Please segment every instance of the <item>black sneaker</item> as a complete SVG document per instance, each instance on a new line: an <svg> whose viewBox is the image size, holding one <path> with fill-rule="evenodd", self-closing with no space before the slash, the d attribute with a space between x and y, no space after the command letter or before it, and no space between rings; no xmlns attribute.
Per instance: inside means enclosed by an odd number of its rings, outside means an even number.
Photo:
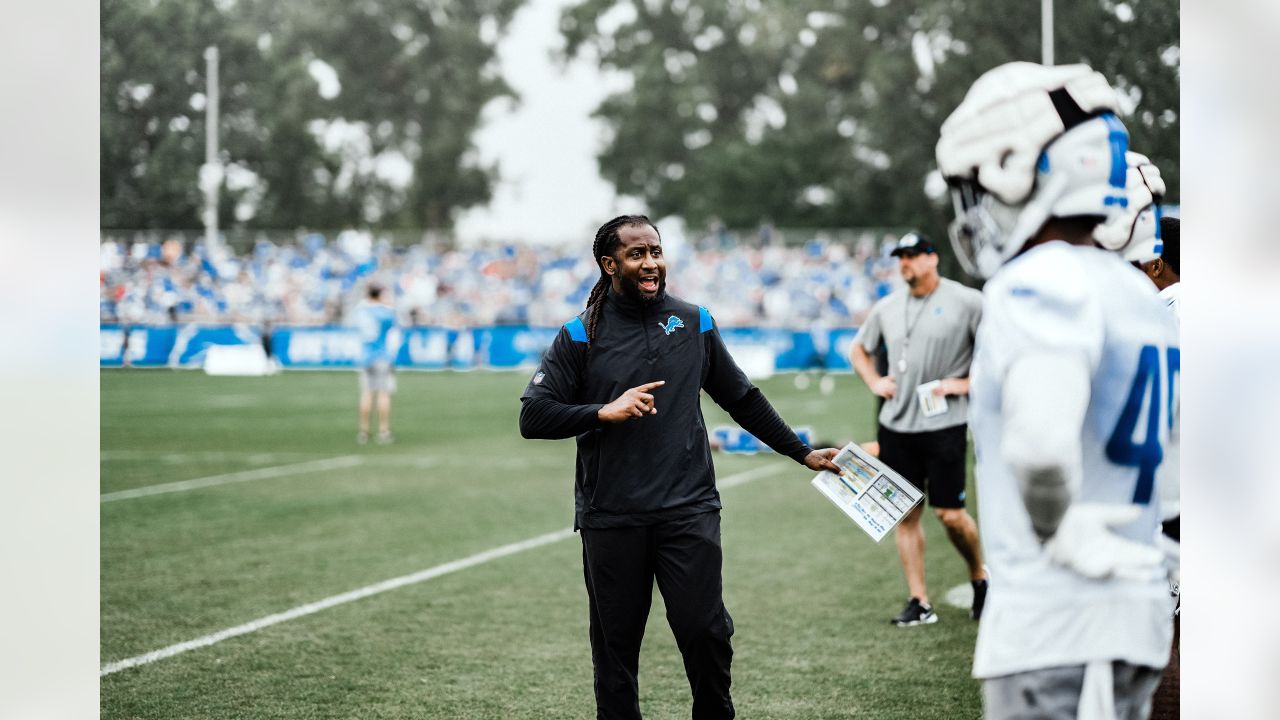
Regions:
<svg viewBox="0 0 1280 720"><path fill-rule="evenodd" d="M902 627L936 623L938 619L931 605L923 604L916 598L912 596L907 603L903 611L891 620L891 624Z"/></svg>
<svg viewBox="0 0 1280 720"><path fill-rule="evenodd" d="M973 601L971 609L970 616L975 621L980 620L984 606L989 584L987 579L985 578L980 580L970 581L973 588Z"/></svg>

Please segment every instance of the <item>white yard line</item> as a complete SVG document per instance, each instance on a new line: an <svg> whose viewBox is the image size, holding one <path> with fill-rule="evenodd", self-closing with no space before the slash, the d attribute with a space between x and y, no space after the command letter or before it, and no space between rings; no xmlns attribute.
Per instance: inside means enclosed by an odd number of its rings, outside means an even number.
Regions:
<svg viewBox="0 0 1280 720"><path fill-rule="evenodd" d="M100 676L163 659L194 649L209 646L226 639L250 633L273 625L377 594L427 580L570 537L573 533L571 529L565 529L486 551L411 574L387 580L271 615L228 629L141 655L107 664L100 670Z"/></svg>
<svg viewBox="0 0 1280 720"><path fill-rule="evenodd" d="M100 502L104 503L147 496L184 491L233 483L282 477L303 473L350 467L360 464L365 460L359 456L342 456L333 458L248 470L113 492L100 495Z"/></svg>
<svg viewBox="0 0 1280 720"><path fill-rule="evenodd" d="M165 450L141 450L115 449L99 451L99 458L101 462L139 460L174 462L218 461L228 459L265 458L281 460L314 456L315 452L293 451L284 452L278 451L265 452L259 451L225 451L219 450L180 452Z"/></svg>
<svg viewBox="0 0 1280 720"><path fill-rule="evenodd" d="M101 667L100 677L126 669L147 664L192 650L212 645L223 640L243 635L283 622L312 614L339 605L428 580L572 537L574 533L571 527L499 547L410 574L387 580L323 599L251 621L244 624L137 656L109 663ZM720 488L734 487L782 471L786 465L771 465L733 474L717 482Z"/></svg>
<svg viewBox="0 0 1280 720"><path fill-rule="evenodd" d="M721 489L737 486L766 476L778 473L787 468L787 465L771 465L733 474L717 481L717 486Z"/></svg>
<svg viewBox="0 0 1280 720"><path fill-rule="evenodd" d="M944 601L950 606L967 610L971 609L973 602L973 588L970 582L966 582L948 589L944 596Z"/></svg>

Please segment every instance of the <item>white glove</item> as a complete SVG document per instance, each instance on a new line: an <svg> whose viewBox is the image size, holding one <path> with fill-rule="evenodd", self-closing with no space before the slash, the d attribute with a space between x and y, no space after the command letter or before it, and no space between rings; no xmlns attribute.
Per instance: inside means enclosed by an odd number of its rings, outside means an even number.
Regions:
<svg viewBox="0 0 1280 720"><path fill-rule="evenodd" d="M1054 536L1044 543L1044 549L1052 561L1069 568L1089 578L1098 579L1114 576L1132 579L1145 579L1160 571L1163 565L1163 554L1159 548L1133 541L1113 532L1111 528L1127 524L1137 519L1142 512L1141 508L1131 505L1111 505L1084 503L1073 503L1066 511Z"/></svg>

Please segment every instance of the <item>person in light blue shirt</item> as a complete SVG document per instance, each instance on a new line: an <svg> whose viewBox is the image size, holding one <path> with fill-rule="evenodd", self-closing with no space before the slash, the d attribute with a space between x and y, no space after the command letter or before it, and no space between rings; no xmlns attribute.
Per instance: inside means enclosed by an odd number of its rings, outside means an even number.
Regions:
<svg viewBox="0 0 1280 720"><path fill-rule="evenodd" d="M356 442L363 444L368 442L371 415L375 399L377 403L379 430L376 441L380 444L388 444L393 440L390 428L391 398L395 391L394 360L399 343L399 331L396 325L395 311L384 299L386 289L375 283L369 283L367 290L367 298L358 305L355 312L356 325L362 342L360 371L359 429Z"/></svg>

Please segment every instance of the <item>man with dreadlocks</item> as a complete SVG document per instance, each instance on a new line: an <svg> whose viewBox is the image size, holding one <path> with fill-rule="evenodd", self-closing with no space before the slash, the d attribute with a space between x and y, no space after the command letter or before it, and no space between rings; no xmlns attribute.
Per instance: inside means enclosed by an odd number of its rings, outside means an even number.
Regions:
<svg viewBox="0 0 1280 720"><path fill-rule="evenodd" d="M696 720L735 717L730 694L733 622L722 601L719 497L699 395L702 389L741 426L777 451L814 470L840 471L831 461L836 449L814 450L801 441L732 360L708 310L667 295L661 238L655 226L643 215L624 215L609 221L597 231L592 251L601 272L583 313L564 325L523 394L520 424L522 436L533 439L577 438L575 530L580 532L590 613L590 629L598 719L639 719L638 660L655 578L667 608L667 618L681 652L693 696L692 717Z"/></svg>

